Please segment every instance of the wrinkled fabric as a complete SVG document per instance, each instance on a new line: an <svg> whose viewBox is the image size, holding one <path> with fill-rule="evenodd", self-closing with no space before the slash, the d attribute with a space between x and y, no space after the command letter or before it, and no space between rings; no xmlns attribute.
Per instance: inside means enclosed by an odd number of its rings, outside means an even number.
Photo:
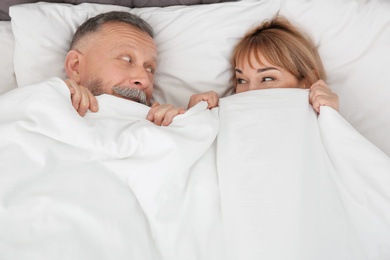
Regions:
<svg viewBox="0 0 390 260"><path fill-rule="evenodd" d="M177 117L171 125L166 127L157 126L145 119L150 107L109 95L98 96L99 112L80 117L71 105L69 89L60 78L53 78L45 82L13 90L0 97L0 259L184 259L187 254L202 259L209 254L214 259L221 259L222 246L218 188L215 171L205 176L203 166L196 161L215 155L210 151L218 130L218 120L203 102Z"/></svg>
<svg viewBox="0 0 390 260"><path fill-rule="evenodd" d="M328 107L321 107L321 114L317 116L308 101L308 90L296 89L268 89L240 93L220 100L220 129L217 140L217 162L220 186L222 214L224 221L229 259L317 260L338 259L378 259L385 260L390 258L390 158L356 131L335 111Z"/></svg>

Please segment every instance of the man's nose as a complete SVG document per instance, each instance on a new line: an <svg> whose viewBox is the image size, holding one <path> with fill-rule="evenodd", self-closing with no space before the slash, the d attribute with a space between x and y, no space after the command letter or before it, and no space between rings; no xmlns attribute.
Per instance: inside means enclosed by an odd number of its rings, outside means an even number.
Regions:
<svg viewBox="0 0 390 260"><path fill-rule="evenodd" d="M148 88L151 83L150 80L148 73L144 67L138 66L133 68L132 69L130 73L130 80L131 84L135 87L139 89L144 89Z"/></svg>

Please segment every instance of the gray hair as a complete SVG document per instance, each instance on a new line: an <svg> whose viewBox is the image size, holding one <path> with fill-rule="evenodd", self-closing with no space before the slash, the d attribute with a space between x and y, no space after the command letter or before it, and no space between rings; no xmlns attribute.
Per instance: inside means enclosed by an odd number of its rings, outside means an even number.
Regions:
<svg viewBox="0 0 390 260"><path fill-rule="evenodd" d="M145 32L153 38L154 34L152 27L144 20L137 15L122 11L112 11L110 12L102 13L95 16L85 21L76 31L71 42L70 49L73 49L76 44L85 36L95 32L99 30L103 24L111 22L119 22L126 23L144 32Z"/></svg>

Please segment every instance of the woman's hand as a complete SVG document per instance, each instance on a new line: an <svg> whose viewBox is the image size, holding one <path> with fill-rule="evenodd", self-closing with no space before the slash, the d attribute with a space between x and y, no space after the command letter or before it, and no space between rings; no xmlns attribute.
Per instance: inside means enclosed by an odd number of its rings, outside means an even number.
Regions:
<svg viewBox="0 0 390 260"><path fill-rule="evenodd" d="M188 109L192 107L201 101L206 101L208 104L208 109L210 109L218 106L219 101L219 97L217 93L214 91L210 91L202 93L191 95L187 108Z"/></svg>
<svg viewBox="0 0 390 260"><path fill-rule="evenodd" d="M317 113L320 113L320 107L323 106L328 106L336 110L337 112L339 109L339 99L337 95L333 92L323 80L319 80L313 84L310 88L309 101L312 105L314 109Z"/></svg>

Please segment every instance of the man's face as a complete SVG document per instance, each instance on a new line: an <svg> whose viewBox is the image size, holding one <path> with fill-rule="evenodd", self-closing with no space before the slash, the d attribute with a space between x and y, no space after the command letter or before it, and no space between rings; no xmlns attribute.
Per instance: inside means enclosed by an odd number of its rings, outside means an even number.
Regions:
<svg viewBox="0 0 390 260"><path fill-rule="evenodd" d="M126 93L128 89L133 88L137 89L145 93L147 102L150 102L153 90L153 83L156 66L157 48L152 38L146 33L124 23L108 23L103 25L100 31L88 38L86 44L81 45L79 51L82 53L84 62L80 62L79 72L80 74L80 84L90 89L94 95L107 94L111 94L119 97L123 97L123 93ZM141 101L136 98L129 98L136 101Z"/></svg>

